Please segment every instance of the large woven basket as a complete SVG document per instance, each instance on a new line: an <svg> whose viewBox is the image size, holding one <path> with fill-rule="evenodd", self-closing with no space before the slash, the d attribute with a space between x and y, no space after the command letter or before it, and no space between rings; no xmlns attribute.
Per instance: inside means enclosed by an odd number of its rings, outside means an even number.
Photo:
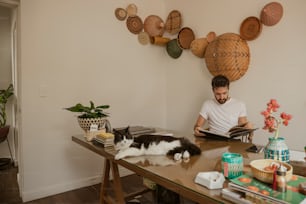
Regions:
<svg viewBox="0 0 306 204"><path fill-rule="evenodd" d="M248 69L249 64L250 60L250 54L248 45L246 41L241 38L238 34L230 33L226 33L219 36L214 40L210 43L208 45L205 52L205 61L208 69L213 76L221 74L226 76L230 81L234 81L239 79L245 74Z"/></svg>
<svg viewBox="0 0 306 204"><path fill-rule="evenodd" d="M273 180L273 171L268 171L264 170L265 167L270 166L271 163L274 162L278 163L286 167L287 169L286 176L286 180L289 182L292 176L293 167L289 164L287 163L274 160L270 159L260 159L258 160L252 160L250 164L253 176L257 179L263 182L272 184Z"/></svg>

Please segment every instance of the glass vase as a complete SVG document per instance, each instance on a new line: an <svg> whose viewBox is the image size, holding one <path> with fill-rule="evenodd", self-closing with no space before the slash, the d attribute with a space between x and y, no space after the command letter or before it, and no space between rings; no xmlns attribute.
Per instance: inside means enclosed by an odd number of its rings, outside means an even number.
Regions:
<svg viewBox="0 0 306 204"><path fill-rule="evenodd" d="M265 159L271 159L289 163L290 159L290 154L289 149L286 144L285 141L285 139L281 137L275 138L270 136L268 144L265 147L264 151L264 155Z"/></svg>

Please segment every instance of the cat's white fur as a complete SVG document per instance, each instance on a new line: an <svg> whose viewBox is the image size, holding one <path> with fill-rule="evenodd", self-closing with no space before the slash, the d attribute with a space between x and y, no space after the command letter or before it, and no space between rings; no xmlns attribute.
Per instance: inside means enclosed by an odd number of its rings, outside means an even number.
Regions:
<svg viewBox="0 0 306 204"><path fill-rule="evenodd" d="M115 147L115 148L120 151L115 155L115 160L117 160L130 156L152 155L166 155L168 151L180 145L180 141L166 142L162 141L157 145L154 143L150 144L150 145L147 149L143 146L140 147L142 148L138 148L130 147L133 141L132 140L128 140L124 138L121 142L117 143ZM180 160L181 158L185 159L189 159L190 155L188 151L186 151L182 154L177 152L174 156L174 160Z"/></svg>
<svg viewBox="0 0 306 204"><path fill-rule="evenodd" d="M131 163L135 164L140 163L143 165L149 164L153 166L167 166L178 165L183 161L181 160L176 161L169 157L166 157L162 155L146 155L145 156L133 157L129 157L124 159L130 163ZM184 161L185 163L185 160Z"/></svg>

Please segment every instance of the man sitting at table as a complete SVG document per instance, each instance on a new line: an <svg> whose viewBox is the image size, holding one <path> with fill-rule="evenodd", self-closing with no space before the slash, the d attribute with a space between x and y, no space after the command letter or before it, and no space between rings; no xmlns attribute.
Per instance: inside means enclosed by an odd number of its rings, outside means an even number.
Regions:
<svg viewBox="0 0 306 204"><path fill-rule="evenodd" d="M211 84L213 93L215 98L207 100L203 104L196 122L194 126L194 135L199 136L206 136L198 131L204 126L207 120L208 122L209 130L216 132L225 133L229 131L233 127L237 125L246 124L245 127L252 128L252 125L248 122L247 117L246 105L242 102L236 99L229 96L229 89L230 81L226 76L222 75L216 75L212 80ZM248 134L248 140L252 142L252 134Z"/></svg>

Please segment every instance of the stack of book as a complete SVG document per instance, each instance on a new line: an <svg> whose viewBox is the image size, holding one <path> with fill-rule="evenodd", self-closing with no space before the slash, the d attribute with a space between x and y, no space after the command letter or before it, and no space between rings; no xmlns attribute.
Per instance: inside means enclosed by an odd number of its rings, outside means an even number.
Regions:
<svg viewBox="0 0 306 204"><path fill-rule="evenodd" d="M293 175L291 180L287 182L287 191L283 193L272 189L270 184L264 183L254 178L249 175L244 174L236 178L229 180L232 181L228 184L228 188L222 189L222 197L233 202L238 203L269 203L292 204L298 204L306 202L306 196L299 192L298 187L299 189L299 184L305 182L306 178L301 176Z"/></svg>
<svg viewBox="0 0 306 204"><path fill-rule="evenodd" d="M104 147L107 147L114 146L114 135L111 133L100 133L99 135L98 133L94 139L97 142L103 144Z"/></svg>
<svg viewBox="0 0 306 204"><path fill-rule="evenodd" d="M140 135L153 133L155 132L155 128L150 127L136 126L130 126L129 129L130 133L134 136L138 136Z"/></svg>

